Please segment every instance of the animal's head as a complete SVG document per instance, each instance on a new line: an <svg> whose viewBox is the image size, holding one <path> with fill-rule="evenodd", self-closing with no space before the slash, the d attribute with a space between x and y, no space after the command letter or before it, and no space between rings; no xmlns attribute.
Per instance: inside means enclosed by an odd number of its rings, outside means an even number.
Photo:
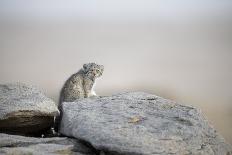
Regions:
<svg viewBox="0 0 232 155"><path fill-rule="evenodd" d="M83 67L84 70L88 77L92 77L96 78L101 76L102 75L104 70L104 66L103 65L99 65L95 63L86 63L88 64L84 64Z"/></svg>

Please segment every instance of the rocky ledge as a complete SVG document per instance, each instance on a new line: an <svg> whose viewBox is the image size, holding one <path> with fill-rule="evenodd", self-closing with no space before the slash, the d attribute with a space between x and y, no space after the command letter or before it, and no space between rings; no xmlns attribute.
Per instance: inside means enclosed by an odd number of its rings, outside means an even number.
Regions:
<svg viewBox="0 0 232 155"><path fill-rule="evenodd" d="M36 88L36 87L20 83L16 83L12 84L4 84L0 85L0 131L6 133L23 134L21 135L28 134L37 134L46 130L50 128L53 124L54 116L58 115L59 113L57 106L54 101L45 96L43 92Z"/></svg>
<svg viewBox="0 0 232 155"><path fill-rule="evenodd" d="M73 102L64 102L60 104L62 116L59 128L59 133L64 137L39 138L26 136L40 136L53 126L54 118L59 112L55 103L35 87L19 83L13 84L0 85L0 132L5 132L0 134L0 154L13 155L23 155L27 154L40 155L56 155L60 154L71 155L158 155L182 155L186 154L199 155L232 155L232 149L230 145L226 143L222 136L210 125L199 110L193 107L182 105L166 99L153 95L141 92L123 93L107 97L99 97L80 99ZM14 134L19 134L24 136L19 136Z"/></svg>
<svg viewBox="0 0 232 155"><path fill-rule="evenodd" d="M174 154L178 155L183 154L206 155L232 155L232 149L208 122L199 110L190 106L181 105L169 100L153 95L141 92L133 92L131 93L122 93L108 97L92 98L76 100L75 102L66 102L62 103L62 119L60 125L60 131L63 135L76 138L90 144L94 148L99 151L104 152L104 154L147 155L159 154L160 155Z"/></svg>

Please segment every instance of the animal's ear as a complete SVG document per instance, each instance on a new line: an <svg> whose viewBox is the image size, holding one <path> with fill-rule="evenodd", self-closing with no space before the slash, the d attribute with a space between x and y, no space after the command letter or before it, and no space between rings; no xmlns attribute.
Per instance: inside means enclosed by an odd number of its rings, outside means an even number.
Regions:
<svg viewBox="0 0 232 155"><path fill-rule="evenodd" d="M87 70L88 66L88 64L84 64L83 66L84 70Z"/></svg>

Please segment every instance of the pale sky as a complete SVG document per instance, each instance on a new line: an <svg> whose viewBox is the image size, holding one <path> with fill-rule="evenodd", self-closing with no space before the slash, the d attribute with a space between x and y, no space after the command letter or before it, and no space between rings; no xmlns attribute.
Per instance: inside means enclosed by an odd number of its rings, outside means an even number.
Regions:
<svg viewBox="0 0 232 155"><path fill-rule="evenodd" d="M0 14L2 17L31 18L53 19L58 18L58 19L69 18L99 19L109 19L107 20L116 19L137 19L172 18L176 19L180 18L199 17L207 16L216 17L214 16L224 17L226 16L231 17L232 11L232 0L114 0L71 0L67 1L55 0L42 0L38 1L24 0L19 1L15 0L2 0L0 3Z"/></svg>

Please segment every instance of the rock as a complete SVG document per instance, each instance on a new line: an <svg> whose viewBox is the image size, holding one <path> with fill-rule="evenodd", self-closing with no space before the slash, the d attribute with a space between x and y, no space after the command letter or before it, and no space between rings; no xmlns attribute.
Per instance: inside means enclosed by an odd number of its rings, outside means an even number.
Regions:
<svg viewBox="0 0 232 155"><path fill-rule="evenodd" d="M38 138L28 137L13 135L4 134L0 134L0 154L3 155L5 154L10 155L32 155L30 154L37 155L61 155L59 154L72 155L95 155L95 154L92 149L86 146L79 141L71 138L64 137L44 138Z"/></svg>
<svg viewBox="0 0 232 155"><path fill-rule="evenodd" d="M37 133L41 131L45 130L49 128L53 125L54 117L59 114L56 103L47 97L39 90L35 87L27 85L20 83L16 83L14 84L1 84L0 87L0 132L11 133L24 134L28 134Z"/></svg>
<svg viewBox="0 0 232 155"><path fill-rule="evenodd" d="M160 154L161 155L174 154L178 155L183 154L216 155L227 155L232 154L232 149L207 121L199 110L190 106L181 105L169 100L153 95L141 92L133 92L131 93L123 93L109 97L91 98L77 100L74 102L66 102L62 103L62 107L63 115L60 126L60 132L64 135L77 138L91 144L96 150L101 150L107 154L144 155Z"/></svg>

